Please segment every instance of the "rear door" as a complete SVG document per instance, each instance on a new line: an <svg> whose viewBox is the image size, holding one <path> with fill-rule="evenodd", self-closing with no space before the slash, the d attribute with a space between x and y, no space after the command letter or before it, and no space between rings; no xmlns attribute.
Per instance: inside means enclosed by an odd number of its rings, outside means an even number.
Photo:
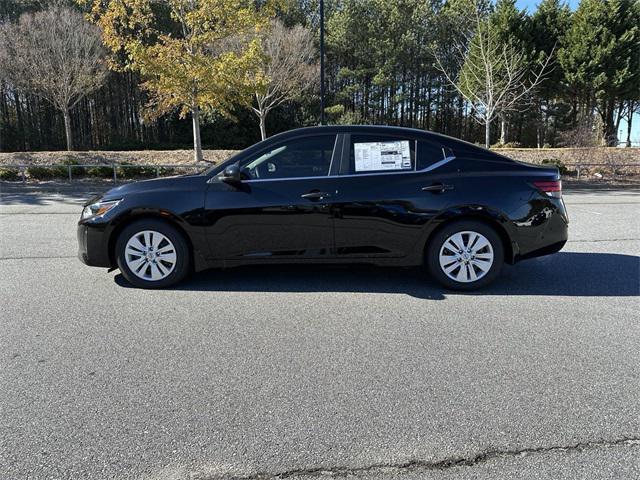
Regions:
<svg viewBox="0 0 640 480"><path fill-rule="evenodd" d="M343 258L407 257L415 252L417 242L422 238L424 226L446 202L447 193L422 190L439 182L429 171L430 166L447 163L446 152L441 146L410 136L379 134L353 134L345 136L342 162L340 166L337 189L339 193L332 205L335 221L335 237L336 255Z"/></svg>

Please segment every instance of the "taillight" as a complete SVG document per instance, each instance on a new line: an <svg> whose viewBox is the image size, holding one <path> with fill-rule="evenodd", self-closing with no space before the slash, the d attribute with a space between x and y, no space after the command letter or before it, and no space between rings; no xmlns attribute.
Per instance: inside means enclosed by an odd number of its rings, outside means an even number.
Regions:
<svg viewBox="0 0 640 480"><path fill-rule="evenodd" d="M537 181L533 182L533 186L542 192L551 197L557 198L561 198L562 194L562 182L559 180L555 180L553 181Z"/></svg>

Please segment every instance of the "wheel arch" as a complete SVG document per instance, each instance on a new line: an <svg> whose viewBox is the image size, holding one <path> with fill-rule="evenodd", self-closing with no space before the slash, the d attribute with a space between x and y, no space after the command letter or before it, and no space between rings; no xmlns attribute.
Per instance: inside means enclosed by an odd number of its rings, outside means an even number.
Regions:
<svg viewBox="0 0 640 480"><path fill-rule="evenodd" d="M119 236L124 229L132 223L138 221L147 219L158 220L176 229L183 237L187 243L192 267L196 265L197 257L191 237L187 232L179 218L169 212L152 210L146 210L139 212L130 212L119 220L115 225L109 236L108 243L108 250L109 260L112 267L117 267L116 254L116 244Z"/></svg>
<svg viewBox="0 0 640 480"><path fill-rule="evenodd" d="M424 243L423 254L423 258L431 242L437 233L449 225L456 222L463 221L476 221L484 224L492 228L498 235L502 242L505 256L505 263L514 264L518 250L517 244L509 233L505 225L508 221L504 215L497 212L479 207L472 209L462 209L451 212L446 212L440 215L433 220L436 225L428 234Z"/></svg>

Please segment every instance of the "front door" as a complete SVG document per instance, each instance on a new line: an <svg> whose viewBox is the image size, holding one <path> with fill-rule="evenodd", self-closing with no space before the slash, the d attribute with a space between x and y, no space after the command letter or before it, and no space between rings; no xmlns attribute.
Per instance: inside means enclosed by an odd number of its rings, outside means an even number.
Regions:
<svg viewBox="0 0 640 480"><path fill-rule="evenodd" d="M243 180L239 185L230 185L214 178L209 186L205 203L205 222L211 257L228 263L261 260L319 259L327 257L333 249L333 222L328 201L335 195L335 178L328 177L337 136L324 134L284 140L240 162Z"/></svg>

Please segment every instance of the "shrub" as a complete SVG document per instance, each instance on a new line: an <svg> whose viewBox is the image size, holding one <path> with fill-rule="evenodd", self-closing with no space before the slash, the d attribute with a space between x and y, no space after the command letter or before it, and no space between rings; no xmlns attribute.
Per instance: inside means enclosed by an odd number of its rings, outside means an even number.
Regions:
<svg viewBox="0 0 640 480"><path fill-rule="evenodd" d="M20 180L21 177L18 169L12 168L3 167L1 168L0 169L0 180L9 181L13 181Z"/></svg>
<svg viewBox="0 0 640 480"><path fill-rule="evenodd" d="M565 175L569 173L569 170L563 162L558 159L543 159L540 164L547 165L552 165L557 167L561 175Z"/></svg>
<svg viewBox="0 0 640 480"><path fill-rule="evenodd" d="M103 178L113 178L113 169L111 166L101 165L96 165L87 169L87 173L90 177Z"/></svg>
<svg viewBox="0 0 640 480"><path fill-rule="evenodd" d="M499 142L498 143L491 145L491 149L510 148L520 148L521 144L518 142L508 142L503 144Z"/></svg>
<svg viewBox="0 0 640 480"><path fill-rule="evenodd" d="M49 169L51 173L51 177L58 178L68 177L68 169L64 166L59 165L61 166L55 166L49 167Z"/></svg>
<svg viewBox="0 0 640 480"><path fill-rule="evenodd" d="M123 163L117 167L117 176L120 178L150 177L155 176L155 168L149 167L145 167L133 164Z"/></svg>
<svg viewBox="0 0 640 480"><path fill-rule="evenodd" d="M38 179L67 178L69 173L67 165L78 165L78 161L71 159L62 160L61 165L50 166L48 167L42 166L32 166L27 168L27 173L30 178ZM72 175L83 175L86 170L82 167L72 167Z"/></svg>
<svg viewBox="0 0 640 480"><path fill-rule="evenodd" d="M60 162L66 166L72 166L72 176L81 176L86 174L86 167L76 166L80 163L77 159L68 158ZM64 176L68 176L68 168L64 167L57 167L60 171L64 171Z"/></svg>
<svg viewBox="0 0 640 480"><path fill-rule="evenodd" d="M159 172L160 176L167 176L176 175L177 173L175 168L171 167L160 167Z"/></svg>
<svg viewBox="0 0 640 480"><path fill-rule="evenodd" d="M27 175L31 178L43 180L50 179L56 177L55 168L38 166L31 166L26 169Z"/></svg>

